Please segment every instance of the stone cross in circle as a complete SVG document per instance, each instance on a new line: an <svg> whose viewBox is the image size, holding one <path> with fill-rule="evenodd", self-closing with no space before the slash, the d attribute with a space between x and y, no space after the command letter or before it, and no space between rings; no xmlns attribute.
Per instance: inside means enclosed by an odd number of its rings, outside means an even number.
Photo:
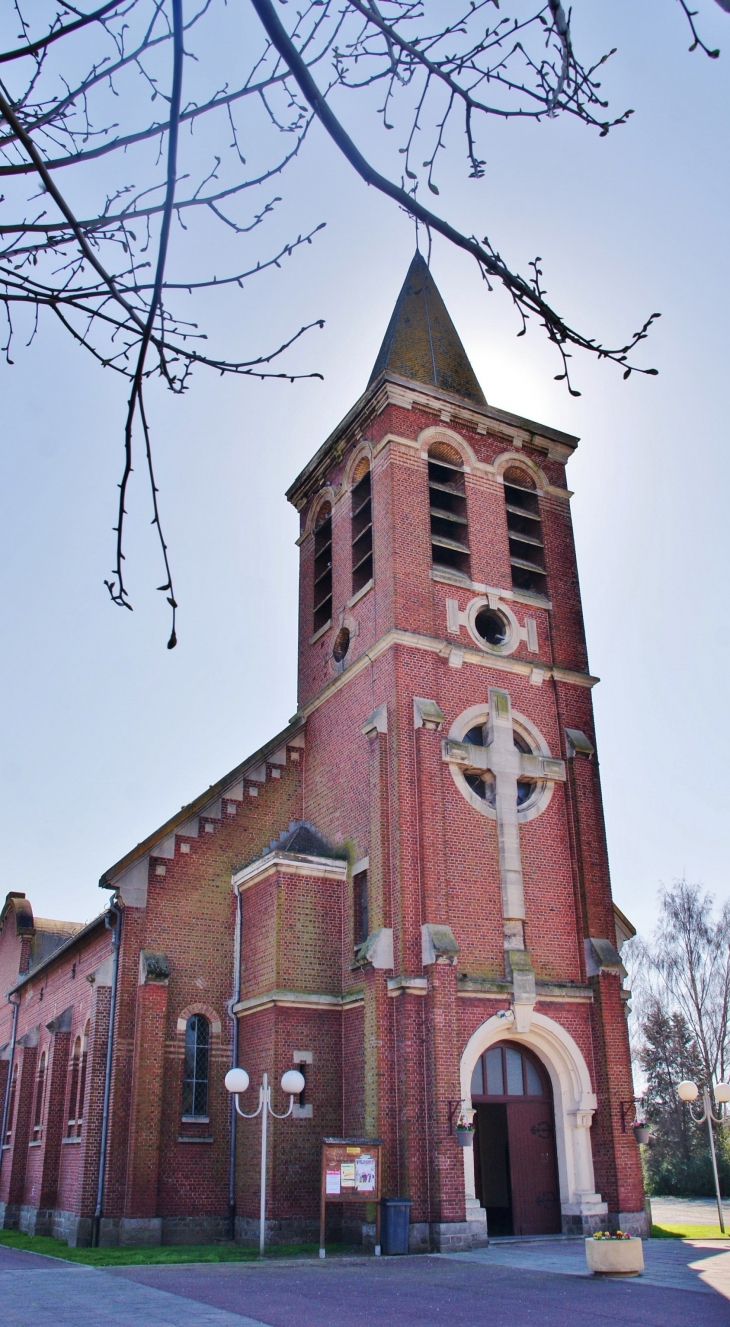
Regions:
<svg viewBox="0 0 730 1327"><path fill-rule="evenodd" d="M444 758L466 772L483 773L489 772L494 775L496 795L495 806L498 837L502 911L504 921L524 922L525 912L518 815L518 779L528 779L534 781L564 781L566 776L565 765L562 760L523 752L515 745L510 698L506 690L490 688L486 745L482 746L445 739Z"/></svg>

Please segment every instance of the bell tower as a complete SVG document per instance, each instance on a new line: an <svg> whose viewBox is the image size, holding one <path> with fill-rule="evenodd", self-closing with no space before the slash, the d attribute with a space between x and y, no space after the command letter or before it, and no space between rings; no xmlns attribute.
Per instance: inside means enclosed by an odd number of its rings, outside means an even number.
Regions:
<svg viewBox="0 0 730 1327"><path fill-rule="evenodd" d="M411 1197L411 1248L469 1248L495 1233L587 1232L607 1223L646 1233L638 1145L623 1129L623 1104L633 1098L619 946L607 861L588 666L566 476L577 438L488 404L424 258L415 253L366 389L286 495L300 511L299 715L306 720L305 817L334 843L346 844L351 864L343 910L343 1118L345 1129L383 1137L386 1191Z"/></svg>

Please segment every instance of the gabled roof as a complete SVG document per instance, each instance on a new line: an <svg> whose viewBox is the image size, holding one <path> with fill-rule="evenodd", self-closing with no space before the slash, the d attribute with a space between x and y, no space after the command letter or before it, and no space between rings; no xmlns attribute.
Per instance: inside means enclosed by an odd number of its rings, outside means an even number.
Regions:
<svg viewBox="0 0 730 1327"><path fill-rule="evenodd" d="M482 406L487 403L454 325L423 256L416 250L397 301L369 381L369 386L387 371L416 382L435 387Z"/></svg>

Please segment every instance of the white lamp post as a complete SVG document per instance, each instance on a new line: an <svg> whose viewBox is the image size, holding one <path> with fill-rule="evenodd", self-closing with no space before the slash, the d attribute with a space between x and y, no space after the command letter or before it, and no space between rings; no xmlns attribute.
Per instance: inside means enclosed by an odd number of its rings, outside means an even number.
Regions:
<svg viewBox="0 0 730 1327"><path fill-rule="evenodd" d="M242 1118L254 1118L262 1114L261 1151L260 1209L260 1256L263 1256L265 1243L267 1145L267 1123L269 1114L280 1119L286 1118L292 1113L295 1095L299 1095L304 1090L305 1084L304 1076L297 1070L290 1070L284 1073L281 1079L281 1090L291 1096L288 1110L282 1114L275 1113L271 1106L271 1088L268 1081L268 1075L264 1073L259 1092L259 1104L257 1110L248 1114L240 1109L238 1096L247 1090L250 1080L247 1070L236 1067L228 1071L225 1077L225 1087L234 1097L236 1111Z"/></svg>
<svg viewBox="0 0 730 1327"><path fill-rule="evenodd" d="M692 1080L684 1080L678 1084L677 1090L680 1100L688 1104L692 1119L699 1124L707 1121L720 1227L723 1236L725 1231L719 1183L712 1122L722 1123L722 1116L718 1117L713 1114L710 1092L707 1086L702 1088L703 1104L703 1114L696 1116L690 1104L698 1099L700 1089ZM730 1084L720 1083L715 1086L714 1092L716 1103L723 1104L730 1102Z"/></svg>

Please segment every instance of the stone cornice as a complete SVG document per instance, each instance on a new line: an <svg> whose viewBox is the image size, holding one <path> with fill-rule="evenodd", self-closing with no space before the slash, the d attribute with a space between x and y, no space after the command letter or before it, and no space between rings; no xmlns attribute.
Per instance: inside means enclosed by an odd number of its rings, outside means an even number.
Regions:
<svg viewBox="0 0 730 1327"><path fill-rule="evenodd" d="M342 995L299 991L281 988L271 990L238 1002L232 1006L232 1013L242 1016L275 1006L301 1008L315 1008L337 1010L347 1009L362 1004L364 1000L363 987L358 987Z"/></svg>
<svg viewBox="0 0 730 1327"><path fill-rule="evenodd" d="M348 868L348 860L296 854L280 851L272 851L262 858L258 858L239 871L235 872L231 878L234 891L242 892L270 875L278 872L294 875L343 880L347 878Z"/></svg>
<svg viewBox="0 0 730 1327"><path fill-rule="evenodd" d="M418 408L434 413L445 422L465 425L479 433L493 432L518 448L525 444L533 446L562 463L566 463L579 443L577 437L489 405L482 407L434 387L417 384L386 371L369 387L333 431L287 490L287 498L299 511L321 485L327 471L333 462L341 458L348 444L358 438L367 424L390 404L407 409Z"/></svg>
<svg viewBox="0 0 730 1327"><path fill-rule="evenodd" d="M512 998L513 983L505 979L490 978L462 973L457 980L457 995L467 997ZM553 982L537 979L535 984L536 990L536 1004L541 1001L560 1002L574 1002L589 1003L593 1002L593 992L591 987L570 983Z"/></svg>
<svg viewBox="0 0 730 1327"><path fill-rule="evenodd" d="M296 717L300 720L305 719L361 673L377 658L391 648L398 645L444 655L446 659L455 643L396 629L386 633L337 677L330 682L309 702L300 709ZM475 647L459 646L463 651L463 663L476 665L529 678L534 671L572 685L591 688L601 679L592 675L544 663L537 659L528 661L501 656L487 655Z"/></svg>

